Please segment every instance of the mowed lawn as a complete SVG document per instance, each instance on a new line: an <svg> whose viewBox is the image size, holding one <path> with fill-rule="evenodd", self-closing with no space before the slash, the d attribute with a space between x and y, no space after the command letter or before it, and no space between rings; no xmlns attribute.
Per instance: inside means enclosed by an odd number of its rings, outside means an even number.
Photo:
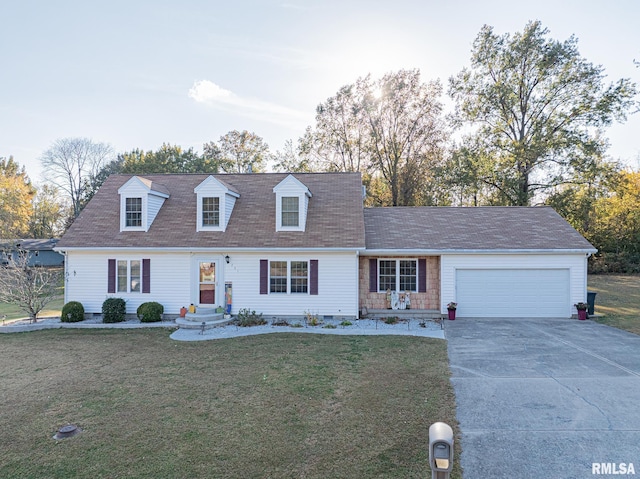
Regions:
<svg viewBox="0 0 640 479"><path fill-rule="evenodd" d="M640 276L636 275L588 275L588 289L597 293L595 300L595 313L604 315L602 317L595 317L596 321L635 333L640 335Z"/></svg>
<svg viewBox="0 0 640 479"><path fill-rule="evenodd" d="M170 340L166 330L51 330L0 336L0 421L3 437L0 453L0 478L429 478L427 442L429 424L442 420L456 427L453 391L449 379L445 341L403 336L341 336L286 333L211 341L186 343ZM71 422L83 430L78 436L58 441L51 438L57 429ZM457 464L452 477L462 477Z"/></svg>

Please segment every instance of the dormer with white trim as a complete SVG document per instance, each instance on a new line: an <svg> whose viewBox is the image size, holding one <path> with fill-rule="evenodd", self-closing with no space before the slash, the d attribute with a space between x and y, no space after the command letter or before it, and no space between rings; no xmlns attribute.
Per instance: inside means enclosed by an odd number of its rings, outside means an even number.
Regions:
<svg viewBox="0 0 640 479"><path fill-rule="evenodd" d="M276 196L276 231L299 231L304 232L306 228L306 223L309 200L312 196L307 186L302 183L291 174L290 174L272 189Z"/></svg>
<svg viewBox="0 0 640 479"><path fill-rule="evenodd" d="M196 231L225 231L230 219L236 200L240 195L235 189L224 182L210 175L193 190L197 197L197 208Z"/></svg>
<svg viewBox="0 0 640 479"><path fill-rule="evenodd" d="M165 200L169 198L170 194L166 187L162 185L142 177L134 176L118 189L120 197L120 231L142 231L147 232L149 229Z"/></svg>

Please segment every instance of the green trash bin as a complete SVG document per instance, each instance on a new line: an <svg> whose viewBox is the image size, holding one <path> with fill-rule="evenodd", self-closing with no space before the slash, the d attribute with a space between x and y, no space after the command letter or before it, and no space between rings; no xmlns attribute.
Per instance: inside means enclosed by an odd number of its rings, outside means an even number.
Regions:
<svg viewBox="0 0 640 479"><path fill-rule="evenodd" d="M596 292L589 292L587 294L588 312L589 316L594 314L595 300Z"/></svg>

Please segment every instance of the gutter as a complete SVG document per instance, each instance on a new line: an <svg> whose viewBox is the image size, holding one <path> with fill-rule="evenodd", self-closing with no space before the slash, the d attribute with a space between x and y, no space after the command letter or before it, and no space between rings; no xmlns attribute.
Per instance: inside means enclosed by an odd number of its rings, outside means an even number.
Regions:
<svg viewBox="0 0 640 479"><path fill-rule="evenodd" d="M468 254L496 254L500 255L519 254L581 254L590 255L596 253L597 249L588 249L583 249L368 249L362 250L361 255L365 256L380 255L438 255L457 254L461 255Z"/></svg>

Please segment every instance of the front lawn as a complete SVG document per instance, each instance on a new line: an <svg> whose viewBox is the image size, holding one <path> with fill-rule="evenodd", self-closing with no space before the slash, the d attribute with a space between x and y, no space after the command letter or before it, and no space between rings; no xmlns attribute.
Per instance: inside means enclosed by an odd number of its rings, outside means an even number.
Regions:
<svg viewBox="0 0 640 479"><path fill-rule="evenodd" d="M4 438L0 452L0 477L59 478L379 478L428 478L428 425L439 420L456 427L453 390L450 384L445 341L403 336L349 336L280 334L188 343L169 340L167 330L53 330L0 336L0 419ZM58 441L51 439L57 429L71 422L84 430L75 437ZM452 477L461 477L458 465Z"/></svg>
<svg viewBox="0 0 640 479"><path fill-rule="evenodd" d="M595 300L595 313L604 315L602 317L596 317L596 321L635 333L640 335L640 276L634 275L588 275L588 289L597 293Z"/></svg>

